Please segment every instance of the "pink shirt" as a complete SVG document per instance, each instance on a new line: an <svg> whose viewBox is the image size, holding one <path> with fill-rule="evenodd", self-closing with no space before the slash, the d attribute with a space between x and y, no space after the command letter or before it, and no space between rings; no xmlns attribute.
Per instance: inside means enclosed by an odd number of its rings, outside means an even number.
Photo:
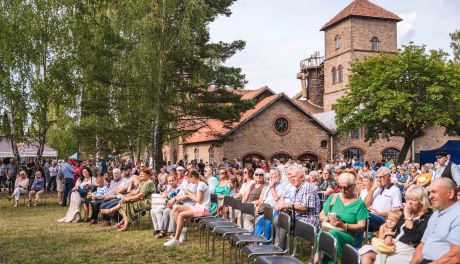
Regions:
<svg viewBox="0 0 460 264"><path fill-rule="evenodd" d="M22 177L18 177L15 182L15 187L20 187L24 189L28 189L29 181L29 179L28 178L22 179Z"/></svg>

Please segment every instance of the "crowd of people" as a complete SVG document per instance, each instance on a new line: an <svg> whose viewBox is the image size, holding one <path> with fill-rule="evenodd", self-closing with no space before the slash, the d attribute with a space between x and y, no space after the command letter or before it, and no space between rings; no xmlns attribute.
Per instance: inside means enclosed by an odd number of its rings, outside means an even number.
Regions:
<svg viewBox="0 0 460 264"><path fill-rule="evenodd" d="M353 159L332 161L327 163L279 159L272 162L254 159L252 163L244 164L238 159L231 160L223 159L221 163L206 164L201 161L167 163L157 172L140 163L112 162L89 160L82 162L72 159L66 159L60 165L54 161L47 161L41 170L36 171L33 178L29 178L26 170L14 169L14 158L6 166L0 163L0 175L4 182L15 183L8 187L10 199L14 199L17 207L20 195L28 195L29 206L36 205L45 191L58 191L58 204L69 207L66 215L58 222L76 222L81 221L102 226L115 225L119 231L126 231L137 220L142 212L150 211L154 235L158 239L167 239L163 246L177 246L183 242L187 229L184 223L189 219L214 213L228 218L230 209L223 206L224 197L229 196L254 204L257 214L255 219L248 215L243 215L240 225L246 229L270 239L272 223L263 218L264 207L273 207L275 218L282 212L289 212L292 221L304 221L312 224L320 232L327 232L337 240L338 256L346 243L358 249L363 263L455 263L460 257L460 167L450 160L448 153L440 152L434 164L420 164L408 161L398 165L392 160L368 163ZM363 245L365 229L374 235L369 245ZM213 193L219 198L217 203L212 203L210 198Z"/></svg>

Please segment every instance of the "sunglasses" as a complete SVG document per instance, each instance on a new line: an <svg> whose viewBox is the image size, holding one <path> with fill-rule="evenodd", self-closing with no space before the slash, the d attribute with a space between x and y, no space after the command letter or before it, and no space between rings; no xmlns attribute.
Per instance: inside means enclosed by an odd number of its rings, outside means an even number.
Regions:
<svg viewBox="0 0 460 264"><path fill-rule="evenodd" d="M355 184L351 184L353 185L343 186L339 186L341 190L349 190L355 187Z"/></svg>
<svg viewBox="0 0 460 264"><path fill-rule="evenodd" d="M264 174L255 174L255 176L264 176Z"/></svg>

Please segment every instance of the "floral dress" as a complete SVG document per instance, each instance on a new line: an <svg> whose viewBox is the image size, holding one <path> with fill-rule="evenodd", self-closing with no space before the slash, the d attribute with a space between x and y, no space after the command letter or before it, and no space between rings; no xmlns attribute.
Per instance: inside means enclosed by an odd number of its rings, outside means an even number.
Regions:
<svg viewBox="0 0 460 264"><path fill-rule="evenodd" d="M127 202L122 204L121 206L121 210L123 210L126 214L128 218L128 222L131 223L137 220L138 216L138 212L142 211L143 210L150 210L151 208L151 202L150 195L155 192L155 185L153 181L149 180L145 182L142 182L139 184L138 189L139 193L143 193L145 195L141 199L137 201Z"/></svg>

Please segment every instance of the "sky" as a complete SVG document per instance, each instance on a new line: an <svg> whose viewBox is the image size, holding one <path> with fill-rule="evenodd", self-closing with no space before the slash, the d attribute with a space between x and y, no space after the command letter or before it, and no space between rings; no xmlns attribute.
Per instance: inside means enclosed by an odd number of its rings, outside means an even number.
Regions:
<svg viewBox="0 0 460 264"><path fill-rule="evenodd" d="M296 79L300 61L308 57L316 51L324 52L324 33L318 30L353 0L238 0L231 8L233 14L229 17L222 16L210 24L211 39L215 42L220 41L229 42L240 39L246 41L246 47L226 62L226 66L240 67L246 76L247 82L246 89L256 89L266 85L276 92L284 92L291 97L300 91L300 81ZM372 0L372 2L400 16L404 20L398 23L398 48L412 41L416 44L425 44L428 49L442 49L451 54L449 33L460 29L460 0Z"/></svg>

